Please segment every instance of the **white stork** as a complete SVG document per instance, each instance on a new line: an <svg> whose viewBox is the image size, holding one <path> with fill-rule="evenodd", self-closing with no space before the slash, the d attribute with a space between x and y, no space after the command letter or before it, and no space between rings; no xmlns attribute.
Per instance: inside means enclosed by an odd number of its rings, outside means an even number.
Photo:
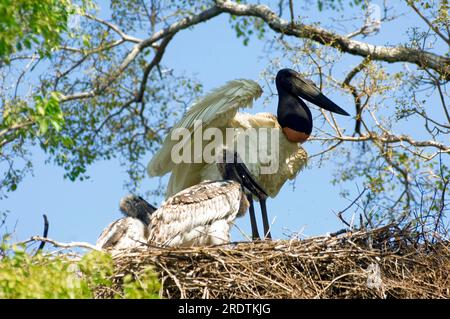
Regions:
<svg viewBox="0 0 450 319"><path fill-rule="evenodd" d="M238 80L232 81L213 91L197 102L189 109L185 115L172 129L179 128L189 129L192 137L195 133L194 122L198 120L202 121L204 128L213 127L223 130L227 128L241 129L252 128L269 128L282 130L283 134L279 134L278 149L278 170L271 174L262 174L261 169L264 164L259 161L256 163L244 162L257 181L270 197L275 197L288 179L293 179L306 164L307 154L299 144L307 140L312 132L313 122L311 112L302 98L326 110L344 115L350 115L320 92L312 81L306 79L296 71L289 69L282 69L277 73L276 84L279 98L277 116L269 113L248 114L238 112L238 109L252 106L253 100L258 98L262 93L261 87L255 82L251 80ZM151 176L162 176L171 171L166 198L182 190L206 180L213 180L217 178L218 173L214 166L204 161L200 163L174 163L171 157L172 148L179 142L172 139L170 132L161 147L148 164L147 172ZM250 215L253 239L259 239L252 199L249 195L250 207ZM265 236L271 238L267 214L261 205ZM257 148L261 145L248 145L247 152L261 154ZM272 146L268 143L265 147L269 154ZM237 139L242 131L237 131ZM241 156L245 162L246 157Z"/></svg>
<svg viewBox="0 0 450 319"><path fill-rule="evenodd" d="M250 205L245 192L249 192L262 201L268 196L265 192L256 182L240 159L236 152L230 154L228 150L223 150L223 160L218 161L216 165L222 178L216 181L206 181L190 187L168 198L157 210L140 197L130 195L121 200L121 212L128 216L117 221L106 228L97 242L98 248L117 250L135 247L146 243L166 247L213 245L229 243L230 239L230 230L236 218L243 215ZM232 162L225 162L227 157Z"/></svg>

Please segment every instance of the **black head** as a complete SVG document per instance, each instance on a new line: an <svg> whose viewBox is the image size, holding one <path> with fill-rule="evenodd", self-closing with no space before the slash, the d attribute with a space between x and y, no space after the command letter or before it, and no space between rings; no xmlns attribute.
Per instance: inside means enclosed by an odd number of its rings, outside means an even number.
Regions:
<svg viewBox="0 0 450 319"><path fill-rule="evenodd" d="M152 205L139 196L133 195L128 195L121 199L120 203L119 208L124 215L136 218L142 221L146 225L148 225L150 220L150 215L158 209Z"/></svg>
<svg viewBox="0 0 450 319"><path fill-rule="evenodd" d="M326 110L339 114L349 116L349 114L325 96L321 92L317 86L310 80L305 78L299 73L294 70L285 68L281 70L277 73L276 80L276 85L279 92L281 91L297 96L306 100Z"/></svg>

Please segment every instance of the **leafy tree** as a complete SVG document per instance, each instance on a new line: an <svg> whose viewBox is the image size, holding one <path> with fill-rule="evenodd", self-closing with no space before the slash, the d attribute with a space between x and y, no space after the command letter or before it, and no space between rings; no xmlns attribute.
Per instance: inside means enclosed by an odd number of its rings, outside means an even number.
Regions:
<svg viewBox="0 0 450 319"><path fill-rule="evenodd" d="M0 61L9 62L11 54L35 47L40 54L50 56L51 50L60 44L62 33L67 32L67 23L71 8L71 1L63 0L44 0L40 1L24 0L2 0L0 3L0 14L2 18L0 21Z"/></svg>
<svg viewBox="0 0 450 319"><path fill-rule="evenodd" d="M79 260L72 258L65 254L52 255L44 252L33 256L28 253L23 246L11 245L8 237L4 236L0 249L0 298L4 299L19 298L36 298L69 299L94 298L98 289L107 288L112 289L113 262L110 254L99 252L91 252L85 255ZM137 277L128 275L123 279L123 288L114 294L114 298L159 298L159 291L160 285L156 275L150 267Z"/></svg>

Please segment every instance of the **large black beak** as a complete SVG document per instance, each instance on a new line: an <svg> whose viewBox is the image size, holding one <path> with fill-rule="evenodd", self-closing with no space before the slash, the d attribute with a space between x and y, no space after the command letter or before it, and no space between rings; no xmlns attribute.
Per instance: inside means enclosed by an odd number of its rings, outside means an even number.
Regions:
<svg viewBox="0 0 450 319"><path fill-rule="evenodd" d="M264 228L264 239L271 239L270 226L267 213L266 202L268 195L264 189L259 184L252 175L240 158L237 152L234 152L233 157L233 162L225 164L223 175L224 179L232 179L238 182L248 191L259 199L261 208L262 217ZM246 195L250 204L250 215L252 230L252 236L254 240L259 238L254 211L252 196ZM224 150L223 156L225 160L228 151Z"/></svg>
<svg viewBox="0 0 450 319"><path fill-rule="evenodd" d="M293 83L293 89L295 93L302 98L326 110L342 115L349 116L350 114L326 97L312 81L304 78L299 74L292 79Z"/></svg>
<svg viewBox="0 0 450 319"><path fill-rule="evenodd" d="M232 173L229 175L234 175L233 178L243 185L246 189L259 199L266 199L268 196L266 192L259 184L252 175L247 168L240 158L237 152L234 152L234 158L233 163L226 163L226 171Z"/></svg>

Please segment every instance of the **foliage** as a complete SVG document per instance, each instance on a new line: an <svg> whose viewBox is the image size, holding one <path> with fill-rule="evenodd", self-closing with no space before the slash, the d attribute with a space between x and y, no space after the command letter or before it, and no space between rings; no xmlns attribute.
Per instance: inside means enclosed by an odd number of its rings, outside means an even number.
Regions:
<svg viewBox="0 0 450 319"><path fill-rule="evenodd" d="M154 272L153 267L147 267L142 269L138 278L135 278L130 274L125 275L122 286L124 298L137 299L158 299L159 297L158 292L160 288L160 284L157 277Z"/></svg>
<svg viewBox="0 0 450 319"><path fill-rule="evenodd" d="M266 25L259 19L252 17L239 17L232 15L230 18L230 23L233 29L235 30L237 38L243 38L243 45L247 46L252 36L256 35L257 39L262 40L266 32Z"/></svg>
<svg viewBox="0 0 450 319"><path fill-rule="evenodd" d="M0 298L92 298L93 294L92 289L98 284L105 284L106 280L104 276L108 270L112 271L111 260L106 255L100 256L95 264L86 260L93 259L89 254L80 262L80 270L77 270L77 264L63 256L59 256L51 257L40 254L33 256L29 255L23 247L6 247L4 242L2 249L6 253L0 261ZM82 275L91 275L92 277L87 280ZM98 272L99 267L102 271Z"/></svg>
<svg viewBox="0 0 450 319"><path fill-rule="evenodd" d="M21 82L29 71L34 69L40 62L51 57L52 53L58 48L68 30L69 15L75 12L76 7L68 0L46 0L40 1L20 0L16 1L2 0L0 4L0 13L3 17L0 22L0 78L2 82L2 93L0 93L0 111L2 115L0 119L0 198L4 196L6 192L16 190L18 185L27 172L31 171L32 163L29 157L30 151L30 146L37 144L45 151L59 144L68 145L72 143L70 137L60 134L61 129L64 125L64 113L61 108L60 101L60 93L43 84L40 90L34 89L24 93L20 86ZM22 72L18 76L14 91L7 91L17 73L16 64L22 64L29 59Z"/></svg>
<svg viewBox="0 0 450 319"><path fill-rule="evenodd" d="M39 253L34 256L30 255L23 246L11 245L6 235L0 247L0 298L77 298L94 298L98 288L112 287L111 277L114 270L112 258L109 254L95 251L86 254L79 260L71 258L64 254ZM156 276L152 269L145 269L139 277L133 277L129 276L124 279L123 292L116 292L113 298L158 298L159 284Z"/></svg>
<svg viewBox="0 0 450 319"><path fill-rule="evenodd" d="M283 38L273 41L272 47L280 51L273 56L284 55L292 66L313 79L330 92L348 96L349 105L355 106L355 113L361 112L352 126L341 126L328 116L315 120L316 136L312 139L321 145L316 154L310 154L310 163L320 166L331 162L335 164L333 184L341 186L342 196L352 201L358 195L352 195L355 183L363 193L357 202L357 212L369 227L394 221L399 222L412 221L427 229L437 230L445 236L448 232L447 222L448 204L448 185L450 181L450 172L448 168L448 105L444 102L448 97L447 82L439 80L439 76L434 71L394 67L388 64L370 59L354 59L350 65L348 55L337 52L325 46L319 47L309 39L303 40ZM442 7L449 7L446 1L414 2L419 6L421 15L437 30L443 34L450 21L442 22ZM408 31L409 39L408 46L419 49L438 47L436 37L411 26ZM263 74L267 81L280 65L279 59L275 58ZM395 14L389 12L390 8L385 8L385 17L379 17L380 23L396 19ZM367 12L360 17L366 27L368 8L361 6Z"/></svg>
<svg viewBox="0 0 450 319"><path fill-rule="evenodd" d="M2 172L3 176L0 181L0 191L4 188L8 191L12 191L16 190L22 176L19 171L15 170L13 166L14 162L11 158L13 153L22 154L26 154L27 141L31 141L38 140L43 149L54 147L59 144L68 145L72 143L69 137L60 134L61 129L65 123L63 113L59 101L59 94L56 92L51 92L47 96L37 95L33 96L33 101L29 103L23 100L18 99L14 101L2 100L3 112L2 117L0 120L0 147L2 152L0 152L0 163L6 164L10 164L9 169L5 168Z"/></svg>
<svg viewBox="0 0 450 319"><path fill-rule="evenodd" d="M123 47L108 48L115 40L115 32L110 29L105 30L102 25L94 21L81 18L88 13L95 14L95 8L87 1L83 1L82 5L72 11L79 23L72 26L64 40L64 45L79 51L54 50L49 61L32 59L29 67L19 63L24 69L24 74L35 74L34 67L39 63L46 63L46 70L40 77L40 83L30 83L33 87L33 92L21 94L19 80L12 91L7 80L14 78L15 70L10 66L4 66L3 83L4 93L0 95L0 109L4 114L0 122L0 169L4 174L0 181L0 196L16 189L21 180L32 168L32 162L29 157L30 145L38 145L49 155L49 159L66 170L64 177L74 181L88 178L88 166L98 160L118 158L125 167L130 177L126 184L131 189L135 188L145 175L145 168L140 159L149 151L154 150L177 117L181 115L196 95L201 92L202 86L193 79L181 73L176 73L172 70L158 66L158 73L153 72L149 75L143 96L139 101L134 101L136 90L132 87L141 80L141 71L148 63L148 57L153 53L151 48L132 63L120 77L120 81L110 86L104 94L99 94L91 99L77 100L60 103L60 91L66 95L90 89L91 83L98 74L108 73L110 68L120 63L121 56L128 50ZM141 25L142 21L126 17L142 14L142 1L117 2L112 1L111 6L117 14L113 16L113 20L126 28L126 31L134 30ZM177 3L168 4L166 9L163 3L157 3L157 10L171 10L181 5ZM75 72L77 66L82 62L86 72ZM42 106L47 107L45 115ZM101 82L94 86L102 86Z"/></svg>
<svg viewBox="0 0 450 319"><path fill-rule="evenodd" d="M21 51L24 49L30 49L35 46L40 54L49 56L52 49L54 49L61 41L61 34L67 30L68 19L71 8L69 0L42 0L38 1L30 0L0 0L0 15L2 18L0 21L0 59L8 62L11 54Z"/></svg>

